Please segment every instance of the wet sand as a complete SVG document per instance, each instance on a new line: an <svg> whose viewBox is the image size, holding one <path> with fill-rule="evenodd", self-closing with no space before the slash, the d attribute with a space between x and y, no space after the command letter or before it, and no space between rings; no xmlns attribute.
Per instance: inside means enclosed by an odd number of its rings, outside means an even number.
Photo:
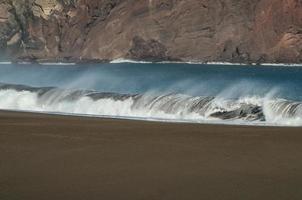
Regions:
<svg viewBox="0 0 302 200"><path fill-rule="evenodd" d="M7 200L103 200L117 200L121 199L138 200L175 200L180 199L184 200L209 199L221 200L234 199L242 200L255 199L275 200L279 199L302 200L302 128L258 127L164 123L121 120L60 116L0 111L0 200Z"/></svg>

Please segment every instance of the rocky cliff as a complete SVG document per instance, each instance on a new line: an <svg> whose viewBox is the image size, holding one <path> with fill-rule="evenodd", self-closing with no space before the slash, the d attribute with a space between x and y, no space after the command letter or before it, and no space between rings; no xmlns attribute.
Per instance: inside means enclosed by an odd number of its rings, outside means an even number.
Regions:
<svg viewBox="0 0 302 200"><path fill-rule="evenodd" d="M255 62L265 62L302 63L302 0L0 0L0 50L3 58L27 60L80 61L110 60L120 58L157 61L162 60L201 61Z"/></svg>

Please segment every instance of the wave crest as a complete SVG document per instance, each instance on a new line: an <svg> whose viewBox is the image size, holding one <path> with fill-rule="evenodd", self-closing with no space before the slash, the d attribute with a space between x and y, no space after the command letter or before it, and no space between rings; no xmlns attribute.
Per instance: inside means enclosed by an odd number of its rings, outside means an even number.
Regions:
<svg viewBox="0 0 302 200"><path fill-rule="evenodd" d="M79 90L63 89L52 87L45 87L37 88L19 85L0 84L0 108L4 109L30 111L49 112L75 114L96 115L101 116L149 118L163 120L170 120L200 122L209 121L240 122L257 123L257 122L280 125L302 125L302 103L283 99L271 98L265 98L254 96L247 96L235 99L227 99L209 96L192 96L174 93L158 95L148 93L144 94L124 94L100 92L91 90Z"/></svg>

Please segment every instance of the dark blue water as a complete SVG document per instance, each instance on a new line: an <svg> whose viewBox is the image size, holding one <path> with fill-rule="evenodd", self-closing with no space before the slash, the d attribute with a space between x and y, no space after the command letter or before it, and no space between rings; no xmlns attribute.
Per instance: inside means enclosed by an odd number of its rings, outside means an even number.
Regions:
<svg viewBox="0 0 302 200"><path fill-rule="evenodd" d="M90 89L105 92L112 92L132 94L139 93L144 93L150 91L161 93L171 92L187 94L195 96L221 96L232 98L237 98L241 96L252 95L264 96L270 93L278 97L293 100L302 100L302 69L301 67L237 66L205 65L175 64L144 64L126 63L124 64L94 64L67 66L33 65L0 65L0 82L15 84L20 84L39 87L46 86L53 86L65 88Z"/></svg>

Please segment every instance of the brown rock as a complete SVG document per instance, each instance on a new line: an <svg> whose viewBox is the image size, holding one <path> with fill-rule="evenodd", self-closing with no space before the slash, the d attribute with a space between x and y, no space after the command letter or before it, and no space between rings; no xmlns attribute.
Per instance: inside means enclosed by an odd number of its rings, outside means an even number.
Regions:
<svg viewBox="0 0 302 200"><path fill-rule="evenodd" d="M8 11L9 9L7 5L3 3L1 3L0 6L0 23L4 23L8 21L9 15L9 11Z"/></svg>
<svg viewBox="0 0 302 200"><path fill-rule="evenodd" d="M148 61L168 60L167 54L167 50L165 46L159 42L153 39L146 41L140 37L138 36L137 36L133 38L132 45L127 56L127 57L132 58L136 60L140 60L140 59Z"/></svg>
<svg viewBox="0 0 302 200"><path fill-rule="evenodd" d="M278 62L297 63L302 62L302 0L296 0L198 0L107 0L4 0L0 1L0 23L4 24L0 28L0 48L13 58L24 57L34 57L38 59L57 60L110 60L120 58L157 61L162 60L203 61L254 62ZM10 46L5 45L19 32L21 33L19 45Z"/></svg>

